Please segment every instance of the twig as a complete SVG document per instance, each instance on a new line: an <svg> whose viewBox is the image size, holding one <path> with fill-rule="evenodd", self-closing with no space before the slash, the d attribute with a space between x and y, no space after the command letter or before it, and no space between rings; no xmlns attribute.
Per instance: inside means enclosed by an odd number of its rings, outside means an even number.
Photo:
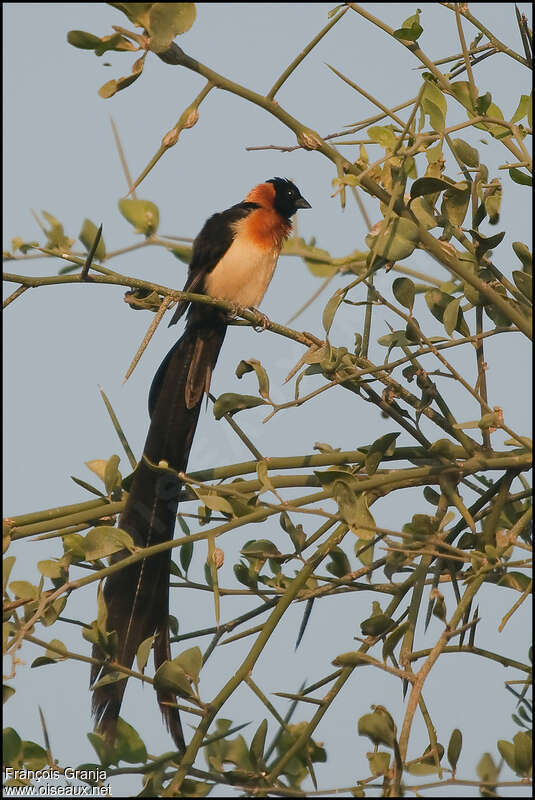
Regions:
<svg viewBox="0 0 535 800"><path fill-rule="evenodd" d="M95 238L80 273L80 280L85 281L91 280L88 274L90 268L96 251L101 238L103 225L101 224L98 229L95 235Z"/></svg>
<svg viewBox="0 0 535 800"><path fill-rule="evenodd" d="M160 323L167 309L173 301L172 297L166 296L163 300L150 325L143 339L126 372L123 382L123 386L131 375Z"/></svg>
<svg viewBox="0 0 535 800"><path fill-rule="evenodd" d="M124 151L115 122L112 116L109 116L116 145L128 188L132 187L132 180L130 170L129 170ZM133 199L138 198L134 189L131 193Z"/></svg>
<svg viewBox="0 0 535 800"><path fill-rule="evenodd" d="M275 83L265 97L273 99L278 91L293 72L311 51L321 40L330 29L344 16L348 9L347 6L337 13L333 18L311 41L291 63Z"/></svg>
<svg viewBox="0 0 535 800"><path fill-rule="evenodd" d="M12 294L7 297L3 303L3 308L6 308L9 304L15 300L31 287L27 286L19 286L19 288L15 290Z"/></svg>

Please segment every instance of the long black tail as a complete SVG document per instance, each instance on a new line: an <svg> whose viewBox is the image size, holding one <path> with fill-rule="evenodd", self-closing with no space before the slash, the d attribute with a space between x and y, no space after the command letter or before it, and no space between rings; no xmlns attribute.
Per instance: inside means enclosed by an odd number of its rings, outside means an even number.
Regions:
<svg viewBox="0 0 535 800"><path fill-rule="evenodd" d="M169 352L155 375L149 397L150 426L144 449L144 456L137 466L125 508L119 520L119 527L128 532L138 546L149 546L172 539L181 487L175 472L185 471L205 391L209 388L211 375L226 333L226 326L221 316L213 312L202 312L192 309L185 332ZM107 578L104 588L104 596L107 609L107 631L116 631L118 640L117 661L130 669L140 644L155 633L154 660L156 669L170 657L168 617L169 613L169 586L170 550L118 571ZM110 742L115 738L116 726L127 679L99 686L93 693L92 708L100 730ZM171 692L159 691L158 700L164 719L178 749L185 750L185 743L178 709L172 705L177 699ZM102 669L94 664L91 673L91 684L97 679ZM92 655L101 660L104 654L96 644ZM114 560L119 561L126 553L120 553ZM166 461L169 469L158 463Z"/></svg>

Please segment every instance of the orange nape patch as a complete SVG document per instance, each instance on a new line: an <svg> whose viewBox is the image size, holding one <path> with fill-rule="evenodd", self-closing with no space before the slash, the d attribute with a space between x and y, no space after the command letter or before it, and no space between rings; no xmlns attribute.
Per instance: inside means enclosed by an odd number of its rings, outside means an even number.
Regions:
<svg viewBox="0 0 535 800"><path fill-rule="evenodd" d="M258 204L264 208L273 209L275 198L275 188L273 184L268 182L259 184L252 189L245 198L245 202L253 202Z"/></svg>

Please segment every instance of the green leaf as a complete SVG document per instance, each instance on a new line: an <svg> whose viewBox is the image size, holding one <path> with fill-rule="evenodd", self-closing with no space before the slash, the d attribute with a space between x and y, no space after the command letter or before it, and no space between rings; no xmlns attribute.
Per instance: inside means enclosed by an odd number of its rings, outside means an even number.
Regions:
<svg viewBox="0 0 535 800"><path fill-rule="evenodd" d="M408 346L415 343L409 340L404 330L399 330L382 336L377 339L378 344L384 347L388 347L390 351L394 347L399 347Z"/></svg>
<svg viewBox="0 0 535 800"><path fill-rule="evenodd" d="M453 148L456 154L461 161L468 166L474 168L479 166L479 154L477 149L472 147L471 145L461 138L454 138L452 141Z"/></svg>
<svg viewBox="0 0 535 800"><path fill-rule="evenodd" d="M102 734L94 733L88 733L87 738L93 747L102 766L106 767L115 762L113 752L114 748L107 742Z"/></svg>
<svg viewBox="0 0 535 800"><path fill-rule="evenodd" d="M180 547L180 562L183 568L185 573L187 574L192 559L194 548L194 542L187 542Z"/></svg>
<svg viewBox="0 0 535 800"><path fill-rule="evenodd" d="M94 459L86 462L85 461L85 465L104 482L104 478L107 460L103 459Z"/></svg>
<svg viewBox="0 0 535 800"><path fill-rule="evenodd" d="M501 182L497 179L493 179L484 191L483 201L487 215L488 214L490 224L494 225L498 223L502 194Z"/></svg>
<svg viewBox="0 0 535 800"><path fill-rule="evenodd" d="M447 305L443 315L443 323L448 336L452 337L453 330L455 330L457 326L460 309L461 297L453 300Z"/></svg>
<svg viewBox="0 0 535 800"><path fill-rule="evenodd" d="M73 533L62 537L65 556L67 554L71 563L77 563L85 560L84 543L84 537L79 534Z"/></svg>
<svg viewBox="0 0 535 800"><path fill-rule="evenodd" d="M519 592L524 592L530 583L530 579L526 574L515 571L509 571L498 580L498 585L513 589Z"/></svg>
<svg viewBox="0 0 535 800"><path fill-rule="evenodd" d="M515 772L515 749L514 745L510 742L505 740L499 740L497 743L497 747L500 754L509 767Z"/></svg>
<svg viewBox="0 0 535 800"><path fill-rule="evenodd" d="M495 249L502 241L505 235L505 231L489 237L484 236L474 229L470 229L470 233L477 244L476 251L476 257L479 261L487 251Z"/></svg>
<svg viewBox="0 0 535 800"><path fill-rule="evenodd" d="M521 262L523 267L524 271L531 274L532 270L532 255L527 245L521 242L516 241L511 244L515 253Z"/></svg>
<svg viewBox="0 0 535 800"><path fill-rule="evenodd" d="M240 411L256 407L262 405L266 405L265 400L255 396L244 395L233 393L224 393L217 398L213 406L213 411L215 418L219 420L227 413L232 415Z"/></svg>
<svg viewBox="0 0 535 800"><path fill-rule="evenodd" d="M149 23L149 18L148 13L153 5L153 3L110 3L110 5L124 13L133 24L148 29Z"/></svg>
<svg viewBox="0 0 535 800"><path fill-rule="evenodd" d="M437 220L435 219L433 205L427 197L417 197L411 202L410 207L412 212L420 223L425 226L427 230L437 227Z"/></svg>
<svg viewBox="0 0 535 800"><path fill-rule="evenodd" d="M402 529L404 533L411 534L414 539L420 541L424 541L436 532L436 523L434 517L424 514L414 514L410 523L405 523Z"/></svg>
<svg viewBox="0 0 535 800"><path fill-rule="evenodd" d="M56 219L53 215L42 209L42 215L50 225L50 229L46 231L47 241L47 247L50 249L69 251L74 241L74 240L67 237L64 233L64 228L60 221Z"/></svg>
<svg viewBox="0 0 535 800"><path fill-rule="evenodd" d="M89 532L83 539L84 550L86 559L91 561L103 558L121 550L125 548L131 552L135 549L132 537L124 530L110 526L97 526L89 531Z"/></svg>
<svg viewBox="0 0 535 800"><path fill-rule="evenodd" d="M143 70L145 59L145 54L134 63L130 75L124 76L117 79L113 79L105 83L98 91L99 96L105 99L109 98L119 91L123 90L129 86L139 78Z"/></svg>
<svg viewBox="0 0 535 800"><path fill-rule="evenodd" d="M31 668L35 668L41 666L56 663L65 659L67 655L62 655L62 652L66 654L67 650L66 646L61 640L53 639L49 644L54 646L55 649L47 648L44 656L37 657L31 664ZM59 648L61 652L57 652Z"/></svg>
<svg viewBox="0 0 535 800"><path fill-rule="evenodd" d="M532 275L522 271L515 270L512 274L513 279L517 287L527 299L532 300L533 292L532 279Z"/></svg>
<svg viewBox="0 0 535 800"><path fill-rule="evenodd" d="M3 583L3 591L5 592L9 580L10 574L14 565L16 560L16 556L9 556L4 559L3 566L3 577L2 575Z"/></svg>
<svg viewBox="0 0 535 800"><path fill-rule="evenodd" d="M411 199L418 197L437 193L452 187L452 183L441 178L431 177L422 177L414 181L410 190L410 195Z"/></svg>
<svg viewBox="0 0 535 800"><path fill-rule="evenodd" d="M334 482L333 495L338 504L341 515L344 520L349 526L352 532L360 539L367 541L373 540L376 535L375 528L375 521L368 508L366 493L356 493L346 481L337 480Z"/></svg>
<svg viewBox="0 0 535 800"><path fill-rule="evenodd" d="M532 176L524 172L517 168L513 167L508 170L510 176L512 180L516 183L521 185L532 186Z"/></svg>
<svg viewBox="0 0 535 800"><path fill-rule="evenodd" d="M423 32L423 28L419 24L415 23L409 27L405 27L398 29L393 32L394 37L399 40L412 41L416 41L420 37Z"/></svg>
<svg viewBox="0 0 535 800"><path fill-rule="evenodd" d="M482 222L485 218L487 212L484 203L480 203L477 208L473 215L472 222L472 227L477 229Z"/></svg>
<svg viewBox="0 0 535 800"><path fill-rule="evenodd" d="M233 515L233 509L229 502L226 498L213 494L206 493L206 491L193 487L196 494L204 505L211 510Z"/></svg>
<svg viewBox="0 0 535 800"><path fill-rule="evenodd" d="M244 545L240 551L242 555L249 559L259 559L263 560L281 555L281 553L272 541L264 539L259 540L251 540Z"/></svg>
<svg viewBox="0 0 535 800"><path fill-rule="evenodd" d="M370 140L379 144L387 150L393 150L396 145L397 141L393 125L387 125L385 126L373 126L367 129L367 133Z"/></svg>
<svg viewBox="0 0 535 800"><path fill-rule="evenodd" d="M251 761L256 768L263 764L263 760L266 736L268 726L267 719L263 719L255 733L252 740L250 750Z"/></svg>
<svg viewBox="0 0 535 800"><path fill-rule="evenodd" d="M80 49L84 49L93 50L101 44L101 38L88 32L77 30L70 30L67 35L67 40L69 44Z"/></svg>
<svg viewBox="0 0 535 800"><path fill-rule="evenodd" d="M47 627L55 623L58 617L62 612L67 602L67 596L59 597L46 607L40 620L41 624ZM66 573L64 578L59 579L63 582L66 578Z"/></svg>
<svg viewBox="0 0 535 800"><path fill-rule="evenodd" d="M296 245L306 248L306 255L302 255L302 250L298 253L302 258L311 273L317 277L325 277L333 275L337 273L339 268L334 262L330 254L327 250L308 245L303 239L298 239ZM288 254L292 254L292 245L288 242L284 245L283 252Z"/></svg>
<svg viewBox="0 0 535 800"><path fill-rule="evenodd" d="M376 256L392 262L401 260L411 255L415 248L419 237L417 225L410 220L393 215L387 223L383 222L380 230L376 233L367 235L365 240L368 247L375 252Z"/></svg>
<svg viewBox="0 0 535 800"><path fill-rule="evenodd" d="M306 535L301 524L297 525L294 525L286 511L280 513L279 522L281 527L289 536L297 552L300 552L306 539Z"/></svg>
<svg viewBox="0 0 535 800"><path fill-rule="evenodd" d="M48 762L48 755L45 749L40 745L31 741L22 741L22 758L25 768L29 770L41 770Z"/></svg>
<svg viewBox="0 0 535 800"><path fill-rule="evenodd" d="M322 323L326 334L328 334L330 330L334 317L339 306L343 300L345 295L345 289L340 289L335 292L326 305L323 311L322 319Z"/></svg>
<svg viewBox="0 0 535 800"><path fill-rule="evenodd" d="M352 651L344 653L338 655L333 659L332 664L336 666L348 667L353 666L358 666L364 664L370 664L365 654L358 651Z"/></svg>
<svg viewBox="0 0 535 800"><path fill-rule="evenodd" d="M409 627L409 622L407 621L397 626L393 632L388 635L383 644L382 655L383 661L386 662L388 658L393 656L395 648Z"/></svg>
<svg viewBox="0 0 535 800"><path fill-rule="evenodd" d="M87 32L78 30L68 31L67 38L68 43L77 48L84 49L94 50L96 56L100 57L105 53L109 51L134 51L138 49L137 45L119 33L116 33L102 37L99 37Z"/></svg>
<svg viewBox="0 0 535 800"><path fill-rule="evenodd" d="M14 581L9 584L9 588L18 599L25 600L32 600L38 598L40 593L38 588L27 581Z"/></svg>
<svg viewBox="0 0 535 800"><path fill-rule="evenodd" d="M79 238L88 253L91 249L95 240L98 229L96 225L90 220L86 218L83 223L82 228L79 234ZM105 259L106 253L106 249L102 235L97 246L94 256L97 260L101 261Z"/></svg>
<svg viewBox="0 0 535 800"><path fill-rule="evenodd" d="M516 734L513 738L514 746L514 750L515 772L522 777L527 777L531 774L532 768L532 737L530 733L522 731Z"/></svg>
<svg viewBox="0 0 535 800"><path fill-rule="evenodd" d="M175 37L188 31L192 26L196 17L195 3L153 3L149 13L149 25L148 30L151 38L150 49L154 52L159 53L167 49Z"/></svg>
<svg viewBox="0 0 535 800"><path fill-rule="evenodd" d="M375 546L373 542L366 541L359 539L355 539L354 548L355 555L359 560L363 566L369 566L373 562L374 546Z"/></svg>
<svg viewBox="0 0 535 800"><path fill-rule="evenodd" d="M434 165L441 168L440 162L444 162L444 157L441 142L439 144L433 147L428 147L425 152L426 158L430 167ZM437 174L435 177L439 177Z"/></svg>
<svg viewBox="0 0 535 800"><path fill-rule="evenodd" d="M429 289L425 294L425 299L429 309L435 318L442 322L444 317L445 312L448 307L454 300L451 296L443 292L437 288ZM469 336L470 334L468 327L464 319L462 312L458 306L457 313L457 318L453 327L456 330L463 336ZM453 314L453 309L450 313Z"/></svg>
<svg viewBox="0 0 535 800"><path fill-rule="evenodd" d="M444 192L441 207L441 213L453 227L461 227L466 215L470 200L471 192L465 181L450 188Z"/></svg>
<svg viewBox="0 0 535 800"><path fill-rule="evenodd" d="M477 97L476 104L476 109L478 114L485 115L490 107L492 100L492 96L490 92L487 92L483 95Z"/></svg>
<svg viewBox="0 0 535 800"><path fill-rule="evenodd" d="M65 576L65 566L61 562L52 560L45 560L37 562L37 568L41 574L52 579L58 579Z"/></svg>
<svg viewBox="0 0 535 800"><path fill-rule="evenodd" d="M12 687L6 684L3 684L3 704L5 704L8 700L14 694L16 690Z"/></svg>
<svg viewBox="0 0 535 800"><path fill-rule="evenodd" d="M371 740L374 745L384 745L389 747L393 747L396 737L396 727L389 713L379 707L373 713L362 716L358 722L358 731L359 735L366 736Z"/></svg>
<svg viewBox="0 0 535 800"><path fill-rule="evenodd" d="M380 751L366 754L369 762L370 771L373 776L377 776L385 774L388 771L390 763L390 754Z"/></svg>
<svg viewBox="0 0 535 800"><path fill-rule="evenodd" d="M367 472L370 476L375 473L380 462L387 455L393 455L395 447L395 443L400 434L399 432L385 434L374 441L367 451L365 466Z"/></svg>
<svg viewBox="0 0 535 800"><path fill-rule="evenodd" d="M7 766L16 766L20 764L22 755L22 742L17 732L12 728L10 727L3 730L3 763Z"/></svg>
<svg viewBox="0 0 535 800"><path fill-rule="evenodd" d="M434 130L441 132L444 128L447 105L445 96L435 83L426 79L421 99L421 107L426 115L429 116L430 123Z"/></svg>
<svg viewBox="0 0 535 800"><path fill-rule="evenodd" d="M116 760L136 764L147 762L147 754L145 746L137 731L120 717L117 722L115 748Z"/></svg>
<svg viewBox="0 0 535 800"><path fill-rule="evenodd" d="M192 251L192 247L187 245L182 245L178 244L170 248L170 252L177 258L188 266L191 260Z"/></svg>
<svg viewBox="0 0 535 800"><path fill-rule="evenodd" d="M135 51L137 48L136 44L124 37L120 33L99 37L87 32L79 30L68 31L67 38L68 43L75 47L82 49L94 50L96 56L100 56L109 51Z"/></svg>
<svg viewBox="0 0 535 800"><path fill-rule="evenodd" d="M169 691L182 697L187 698L193 695L191 684L187 677L183 668L174 661L166 661L159 667L154 676L154 688L160 691Z"/></svg>
<svg viewBox="0 0 535 800"><path fill-rule="evenodd" d="M380 636L384 634L395 626L395 624L393 620L383 613L379 613L368 618L361 623L361 631L363 636Z"/></svg>
<svg viewBox="0 0 535 800"><path fill-rule="evenodd" d="M257 359L241 360L236 369L235 373L239 380L245 374L252 371L255 371L258 381L260 395L264 398L269 398L269 379L265 369Z"/></svg>
<svg viewBox="0 0 535 800"><path fill-rule="evenodd" d="M234 565L233 570L236 578L239 582L248 587L256 588L258 575L254 569L248 565L242 562Z"/></svg>
<svg viewBox="0 0 535 800"><path fill-rule="evenodd" d="M529 114L531 106L531 94L529 95L522 94L519 103L515 112L511 120L511 123L515 123L520 120L525 116Z"/></svg>
<svg viewBox="0 0 535 800"><path fill-rule="evenodd" d="M118 469L118 466L120 462L120 457L117 455L112 455L106 463L104 474L104 483L107 494L109 495L116 489L121 487L122 477Z"/></svg>
<svg viewBox="0 0 535 800"><path fill-rule="evenodd" d="M417 12L406 19L403 23L400 29L396 30L393 35L398 39L409 41L416 41L423 31L423 29L420 24L420 9L417 9Z"/></svg>
<svg viewBox="0 0 535 800"><path fill-rule="evenodd" d="M195 646L184 651L172 661L178 665L183 669L185 673L195 684L198 682L200 673L202 666L202 654L199 647Z"/></svg>
<svg viewBox="0 0 535 800"><path fill-rule="evenodd" d="M481 758L477 765L476 769L478 776L482 781L491 783L492 784L498 780L499 771L494 762L491 755L487 752ZM487 786L485 790L493 791L493 786Z"/></svg>
<svg viewBox="0 0 535 800"><path fill-rule="evenodd" d="M475 111L472 101L470 85L467 81L459 81L451 83L451 90L458 101L471 113Z"/></svg>
<svg viewBox="0 0 535 800"><path fill-rule="evenodd" d="M448 761L454 773L455 771L462 747L462 734L460 730L456 728L452 733L448 744L447 755Z"/></svg>
<svg viewBox="0 0 535 800"><path fill-rule="evenodd" d="M428 502L435 506L437 506L440 499L440 494L429 486L426 486L423 491L424 497Z"/></svg>
<svg viewBox="0 0 535 800"><path fill-rule="evenodd" d="M411 279L403 277L401 278L396 278L393 283L393 293L397 301L402 305L412 311L415 295L415 285Z"/></svg>
<svg viewBox="0 0 535 800"><path fill-rule="evenodd" d="M118 203L121 213L129 223L133 225L136 231L148 236L156 232L159 225L159 211L157 206L150 201L139 199L121 198Z"/></svg>
<svg viewBox="0 0 535 800"><path fill-rule="evenodd" d="M482 122L474 124L475 127L486 131L495 138L499 139L508 137L512 135L510 130L506 127L493 123L488 123ZM502 111L495 103L490 103L485 113L486 116L496 119L503 120L504 118Z"/></svg>
<svg viewBox="0 0 535 800"><path fill-rule="evenodd" d="M326 564L326 568L329 573L338 578L341 578L346 575L351 571L349 560L345 552L339 547L335 547L330 551L328 557L331 562Z"/></svg>
<svg viewBox="0 0 535 800"><path fill-rule="evenodd" d="M139 672L143 673L145 669L147 663L154 639L154 635L151 635L142 642L137 649L136 658L137 667Z"/></svg>

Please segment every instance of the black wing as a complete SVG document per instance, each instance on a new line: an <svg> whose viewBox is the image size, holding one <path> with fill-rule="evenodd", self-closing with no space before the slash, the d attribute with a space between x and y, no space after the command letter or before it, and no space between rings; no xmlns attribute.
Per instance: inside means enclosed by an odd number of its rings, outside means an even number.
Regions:
<svg viewBox="0 0 535 800"><path fill-rule="evenodd" d="M206 222L193 243L192 254L188 275L183 291L203 293L205 276L214 268L224 255L231 245L235 235L233 224L246 217L256 208L261 207L257 204L252 202L241 202L222 212L212 215ZM184 300L179 302L169 325L173 325L180 319L187 309L189 302Z"/></svg>

